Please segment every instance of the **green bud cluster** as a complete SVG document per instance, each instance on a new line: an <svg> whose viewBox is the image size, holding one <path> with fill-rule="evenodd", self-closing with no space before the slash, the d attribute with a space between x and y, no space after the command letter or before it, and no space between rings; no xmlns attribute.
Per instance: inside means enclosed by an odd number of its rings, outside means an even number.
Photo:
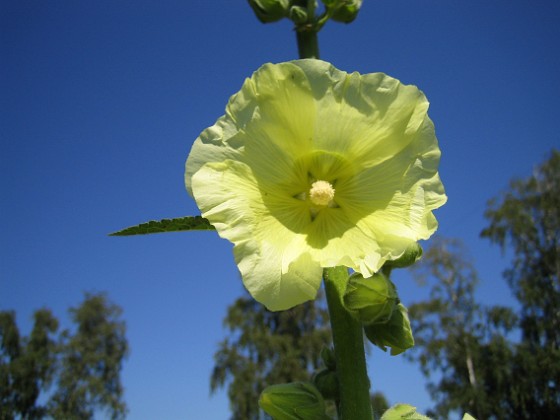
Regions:
<svg viewBox="0 0 560 420"><path fill-rule="evenodd" d="M294 22L296 27L308 24L314 25L316 22L319 29L329 18L338 22L347 23L352 22L357 16L362 4L362 0L321 0L325 7L325 12L321 15L316 17L315 14L317 7L317 0L310 0L306 1L298 0L248 0L249 4L257 17L263 23L270 23L275 22L284 18L288 18Z"/></svg>
<svg viewBox="0 0 560 420"><path fill-rule="evenodd" d="M297 25L301 25L308 22L308 15L310 11L308 7L304 7L298 4L298 2L293 0L248 0L249 3L258 19L263 23L271 23L287 17ZM311 9L312 12L315 9Z"/></svg>
<svg viewBox="0 0 560 420"><path fill-rule="evenodd" d="M314 384L325 399L330 400L339 400L339 384L338 377L336 373L336 363L334 351L332 348L326 346L322 348L320 355L323 362L326 367L318 372L313 377L313 382Z"/></svg>

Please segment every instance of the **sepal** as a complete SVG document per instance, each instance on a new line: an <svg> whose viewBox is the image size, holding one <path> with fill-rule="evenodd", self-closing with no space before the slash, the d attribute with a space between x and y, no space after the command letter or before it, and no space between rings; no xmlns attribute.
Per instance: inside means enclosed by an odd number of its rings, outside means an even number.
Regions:
<svg viewBox="0 0 560 420"><path fill-rule="evenodd" d="M395 260L390 260L385 262L384 267L397 268L405 268L410 266L417 262L422 256L423 252L422 247L417 243L415 242L409 245L402 256Z"/></svg>

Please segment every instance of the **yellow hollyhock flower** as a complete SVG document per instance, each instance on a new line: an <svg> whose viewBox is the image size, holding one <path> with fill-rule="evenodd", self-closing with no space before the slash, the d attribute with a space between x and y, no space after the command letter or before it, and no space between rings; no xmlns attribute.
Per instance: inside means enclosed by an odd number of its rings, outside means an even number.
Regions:
<svg viewBox="0 0 560 420"><path fill-rule="evenodd" d="M219 235L234 243L234 255L246 287L253 297L271 310L284 310L315 297L321 281L323 267L347 266L367 277L378 271L385 261L399 258L413 242L429 237L438 227L432 211L445 203L446 197L437 170L440 154L432 122L427 115L428 103L422 92L382 73L364 74L342 72L323 60L306 59L277 64L266 64L245 81L240 91L231 97L224 115L196 139L186 163L185 185L203 214L215 227Z"/></svg>

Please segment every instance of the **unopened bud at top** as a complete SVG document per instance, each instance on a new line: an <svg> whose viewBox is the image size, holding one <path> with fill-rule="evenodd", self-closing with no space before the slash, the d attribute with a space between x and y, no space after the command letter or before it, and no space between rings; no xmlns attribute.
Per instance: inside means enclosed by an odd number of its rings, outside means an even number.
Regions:
<svg viewBox="0 0 560 420"><path fill-rule="evenodd" d="M331 18L335 21L345 23L349 23L355 20L360 9L362 4L362 0L322 0L326 7L331 10Z"/></svg>
<svg viewBox="0 0 560 420"><path fill-rule="evenodd" d="M277 21L283 18L288 16L290 5L290 0L248 0L250 5L255 13L257 17L261 22L265 23L269 23Z"/></svg>
<svg viewBox="0 0 560 420"><path fill-rule="evenodd" d="M297 25L300 25L306 23L308 19L308 14L306 9L300 6L295 5L290 8L289 15L290 19Z"/></svg>

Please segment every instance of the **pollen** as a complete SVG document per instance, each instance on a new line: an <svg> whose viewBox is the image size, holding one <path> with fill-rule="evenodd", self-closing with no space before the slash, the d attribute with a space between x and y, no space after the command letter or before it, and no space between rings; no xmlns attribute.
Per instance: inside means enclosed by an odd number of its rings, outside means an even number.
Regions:
<svg viewBox="0 0 560 420"><path fill-rule="evenodd" d="M311 202L315 205L320 206L327 206L331 204L334 198L335 190L329 182L321 180L318 180L313 183L309 192L309 198Z"/></svg>

